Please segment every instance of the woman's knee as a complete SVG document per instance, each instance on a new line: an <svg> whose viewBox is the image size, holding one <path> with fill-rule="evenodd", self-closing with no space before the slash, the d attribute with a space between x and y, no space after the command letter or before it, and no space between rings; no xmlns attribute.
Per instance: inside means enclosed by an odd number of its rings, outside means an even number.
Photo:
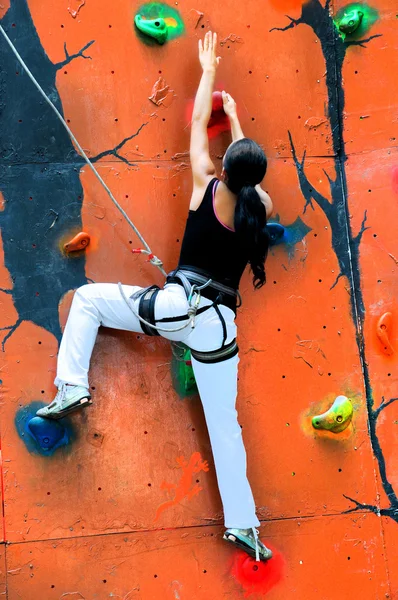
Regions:
<svg viewBox="0 0 398 600"><path fill-rule="evenodd" d="M75 293L75 297L76 296L83 298L90 298L92 294L92 290L91 288L97 284L85 284L76 289Z"/></svg>
<svg viewBox="0 0 398 600"><path fill-rule="evenodd" d="M96 300L101 297L101 284L92 283L94 284L87 284L83 285L76 289L75 293L74 300L87 303L96 304Z"/></svg>
<svg viewBox="0 0 398 600"><path fill-rule="evenodd" d="M85 284L77 289L75 292L72 304L72 310L84 310L88 311L93 314L97 318L101 320L100 312L98 307L99 291L96 287L101 284Z"/></svg>

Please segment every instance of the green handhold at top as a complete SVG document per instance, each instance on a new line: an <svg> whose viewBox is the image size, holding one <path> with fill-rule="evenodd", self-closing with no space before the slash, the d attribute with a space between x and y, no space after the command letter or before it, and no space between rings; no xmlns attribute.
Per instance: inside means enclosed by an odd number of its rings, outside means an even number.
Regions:
<svg viewBox="0 0 398 600"><path fill-rule="evenodd" d="M134 21L136 26L141 32L150 37L154 39L162 46L166 41L168 36L168 29L165 21L163 18L151 19L144 19L140 14L136 14Z"/></svg>
<svg viewBox="0 0 398 600"><path fill-rule="evenodd" d="M349 425L352 419L353 411L353 407L351 401L345 396L342 395L337 397L329 410L322 414L317 416L314 416L312 420L312 426L318 430L326 430L335 433L339 433L345 430Z"/></svg>
<svg viewBox="0 0 398 600"><path fill-rule="evenodd" d="M362 22L365 13L358 9L352 9L352 10L345 12L341 18L337 21L337 26L340 32L345 35L349 35L354 33L360 26Z"/></svg>

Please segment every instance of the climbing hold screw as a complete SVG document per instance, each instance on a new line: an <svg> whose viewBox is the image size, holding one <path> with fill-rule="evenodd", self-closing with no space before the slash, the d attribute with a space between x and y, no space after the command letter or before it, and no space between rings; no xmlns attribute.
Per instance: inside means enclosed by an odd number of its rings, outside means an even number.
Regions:
<svg viewBox="0 0 398 600"><path fill-rule="evenodd" d="M345 396L341 395L336 398L333 404L328 411L320 415L314 416L312 420L312 426L318 430L326 430L335 433L339 433L345 430L351 422L353 414L353 407L351 401Z"/></svg>

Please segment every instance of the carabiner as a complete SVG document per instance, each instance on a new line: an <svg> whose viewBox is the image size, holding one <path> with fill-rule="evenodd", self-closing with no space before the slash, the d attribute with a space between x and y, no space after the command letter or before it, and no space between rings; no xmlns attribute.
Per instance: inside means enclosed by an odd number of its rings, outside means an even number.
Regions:
<svg viewBox="0 0 398 600"><path fill-rule="evenodd" d="M188 300L188 304L191 305L192 299L196 289L196 285L192 283L189 295L187 299Z"/></svg>
<svg viewBox="0 0 398 600"><path fill-rule="evenodd" d="M195 285L196 289L196 290L200 291L207 287L208 286L212 283L212 279L210 278L209 280L202 285L201 286Z"/></svg>

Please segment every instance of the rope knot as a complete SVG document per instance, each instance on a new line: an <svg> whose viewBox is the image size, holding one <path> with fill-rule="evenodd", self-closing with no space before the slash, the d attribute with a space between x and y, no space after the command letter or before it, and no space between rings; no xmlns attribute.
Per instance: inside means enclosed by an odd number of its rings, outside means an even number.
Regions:
<svg viewBox="0 0 398 600"><path fill-rule="evenodd" d="M157 256L153 255L149 258L149 262L155 266L159 267L163 267L163 262Z"/></svg>
<svg viewBox="0 0 398 600"><path fill-rule="evenodd" d="M195 306L189 306L187 312L188 317L195 317L197 312L197 307Z"/></svg>

